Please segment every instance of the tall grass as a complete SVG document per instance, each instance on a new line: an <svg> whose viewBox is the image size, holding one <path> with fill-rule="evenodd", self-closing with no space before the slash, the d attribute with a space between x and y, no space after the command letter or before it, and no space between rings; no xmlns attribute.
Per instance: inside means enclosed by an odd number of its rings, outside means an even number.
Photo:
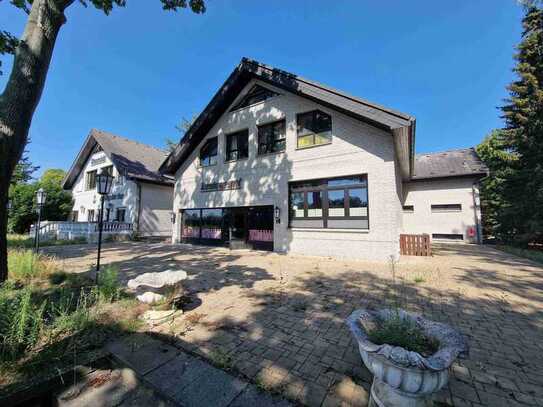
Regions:
<svg viewBox="0 0 543 407"><path fill-rule="evenodd" d="M7 242L8 248L33 248L35 244L34 238L26 234L7 234ZM53 246L71 245L78 244L83 244L87 243L87 239L84 237L77 237L71 240L61 239L44 240L40 240L40 247Z"/></svg>
<svg viewBox="0 0 543 407"><path fill-rule="evenodd" d="M58 272L58 266L54 259L44 255L36 254L30 250L17 249L8 251L8 272L9 278L17 280L31 280L29 279L44 277L53 273Z"/></svg>
<svg viewBox="0 0 543 407"><path fill-rule="evenodd" d="M97 281L97 288L100 301L109 302L115 301L120 298L121 292L121 288L118 277L118 268L114 266L108 266L99 273Z"/></svg>

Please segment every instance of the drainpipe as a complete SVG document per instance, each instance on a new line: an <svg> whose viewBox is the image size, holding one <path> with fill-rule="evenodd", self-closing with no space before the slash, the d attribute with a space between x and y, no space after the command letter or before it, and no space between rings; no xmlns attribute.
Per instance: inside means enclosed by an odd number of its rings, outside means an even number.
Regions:
<svg viewBox="0 0 543 407"><path fill-rule="evenodd" d="M479 189L478 181L474 181L472 185L473 206L474 208L474 217L476 228L477 240L477 244L482 244L482 232L480 204Z"/></svg>
<svg viewBox="0 0 543 407"><path fill-rule="evenodd" d="M139 236L140 228L141 208L141 186L139 182L138 181L134 181L137 187L137 199L136 224L136 232Z"/></svg>

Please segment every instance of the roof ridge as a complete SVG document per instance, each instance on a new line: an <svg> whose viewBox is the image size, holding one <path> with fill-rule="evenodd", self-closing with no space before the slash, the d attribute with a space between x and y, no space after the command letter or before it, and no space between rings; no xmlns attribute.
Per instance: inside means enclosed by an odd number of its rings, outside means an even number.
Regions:
<svg viewBox="0 0 543 407"><path fill-rule="evenodd" d="M139 141L131 139L130 139L126 137L111 133L111 132L98 129L92 127L91 132L92 133L98 133L112 137L121 139L125 141L147 147L156 150L161 153L168 154L168 151L154 146L149 144L143 143Z"/></svg>
<svg viewBox="0 0 543 407"><path fill-rule="evenodd" d="M436 152L418 153L417 152L416 157L427 155L435 155L440 154L453 152L457 152L471 150L475 151L475 147L467 147L465 148L453 149L437 151Z"/></svg>
<svg viewBox="0 0 543 407"><path fill-rule="evenodd" d="M242 63L252 63L271 71L276 70L280 71L284 75L292 77L299 81L307 83L327 91L365 105L395 116L399 117L405 120L415 120L414 116L397 110L388 108L383 105L352 95L343 91L321 83L275 67L247 57L242 57Z"/></svg>

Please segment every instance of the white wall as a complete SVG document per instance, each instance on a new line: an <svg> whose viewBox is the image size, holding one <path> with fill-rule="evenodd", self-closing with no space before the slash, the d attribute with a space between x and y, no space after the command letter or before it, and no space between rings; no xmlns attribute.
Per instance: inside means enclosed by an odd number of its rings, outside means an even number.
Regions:
<svg viewBox="0 0 543 407"><path fill-rule="evenodd" d="M414 213L403 212L403 232L414 234L426 233L431 235L435 233L444 234L462 234L464 242L477 242L477 236L473 237L468 236L468 227L480 228L480 206L477 186L474 187L475 178L468 177L466 178L451 178L409 182L404 184L404 191L406 195L404 205L414 205ZM462 210L457 212L434 212L430 209L432 204L462 204Z"/></svg>
<svg viewBox="0 0 543 407"><path fill-rule="evenodd" d="M395 158L392 136L385 132L307 100L275 88L281 95L259 104L230 113L226 112L210 131L206 137L219 136L218 164L211 167L199 168L197 148L177 172L174 196L174 212L187 208L244 206L253 205L273 205L281 208L281 223L274 225L274 247L276 251L349 258L384 259L391 255L399 256L399 234L401 226L401 184ZM307 229L288 229L288 182L355 174L368 174L369 230ZM333 139L332 144L300 150L296 150L296 114L316 108L331 114ZM286 118L287 147L285 152L257 157L257 125L277 120ZM225 163L225 134L249 128L249 159ZM242 189L230 191L200 192L201 183L227 181L242 178ZM173 240L179 242L180 220L178 215ZM246 89L252 86L253 82L247 85Z"/></svg>
<svg viewBox="0 0 543 407"><path fill-rule="evenodd" d="M169 186L158 185L140 182L141 192L141 204L139 228L138 232L144 236L169 236L172 232L172 227L170 215L172 210L173 188Z"/></svg>

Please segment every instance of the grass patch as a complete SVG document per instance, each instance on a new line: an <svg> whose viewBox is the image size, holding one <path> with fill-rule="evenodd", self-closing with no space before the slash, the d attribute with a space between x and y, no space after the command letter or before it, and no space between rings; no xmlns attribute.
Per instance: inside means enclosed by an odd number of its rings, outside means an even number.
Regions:
<svg viewBox="0 0 543 407"><path fill-rule="evenodd" d="M209 357L213 364L217 367L224 370L230 370L233 365L233 361L232 357L225 352L220 349L213 349L209 355Z"/></svg>
<svg viewBox="0 0 543 407"><path fill-rule="evenodd" d="M104 269L97 284L86 276L63 272L54 259L41 255L36 255L28 250L17 249L8 251L9 277L7 282L0 286L0 393L10 385L28 380L34 380L36 376L46 375L75 363L77 359L102 347L105 342L122 333L137 331L142 326L137 319L146 308L133 299L127 298L119 284L117 269L110 267Z"/></svg>
<svg viewBox="0 0 543 407"><path fill-rule="evenodd" d="M543 264L543 251L534 249L527 249L504 245L496 245L495 248L501 251L515 255L521 257Z"/></svg>
<svg viewBox="0 0 543 407"><path fill-rule="evenodd" d="M12 248L29 249L35 247L34 237L30 237L29 235L25 234L7 234L7 244L8 248ZM84 237L77 237L71 240L62 239L44 240L40 240L40 247L53 246L73 245L78 244L86 244L88 240Z"/></svg>
<svg viewBox="0 0 543 407"><path fill-rule="evenodd" d="M387 344L401 347L407 350L417 352L424 356L429 356L436 352L439 344L434 340L425 336L422 330L411 320L402 318L398 314L388 319L383 321L375 328L369 331L368 334L370 341L377 344Z"/></svg>
<svg viewBox="0 0 543 407"><path fill-rule="evenodd" d="M418 284L419 283L424 283L425 281L425 279L424 278L420 276L416 276L413 281Z"/></svg>

